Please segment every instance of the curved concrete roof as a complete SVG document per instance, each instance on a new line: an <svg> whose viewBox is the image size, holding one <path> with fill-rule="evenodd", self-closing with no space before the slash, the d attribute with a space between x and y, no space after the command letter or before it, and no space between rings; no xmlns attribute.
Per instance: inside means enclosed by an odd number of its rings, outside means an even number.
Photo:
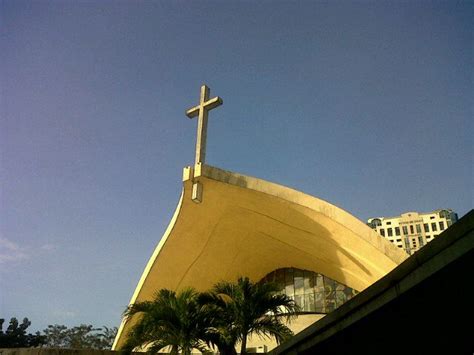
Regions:
<svg viewBox="0 0 474 355"><path fill-rule="evenodd" d="M325 201L292 189L262 180L199 164L192 168L185 168L183 176L183 192L173 218L148 263L133 295L130 303L151 299L156 291L163 288L175 290L190 286L200 290L207 290L219 280L234 280L243 274L256 282L270 272L282 267L292 267L314 271L325 275L356 290L361 291L389 272L407 257L406 253L389 242L352 215ZM121 325L114 346L118 347L125 341L124 336L133 319ZM200 184L202 188L202 203L192 201L193 184Z"/></svg>

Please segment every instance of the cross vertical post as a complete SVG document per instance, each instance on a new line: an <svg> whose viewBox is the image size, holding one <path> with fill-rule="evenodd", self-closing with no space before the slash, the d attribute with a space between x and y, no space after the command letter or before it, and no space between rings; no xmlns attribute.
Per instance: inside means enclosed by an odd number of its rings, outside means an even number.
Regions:
<svg viewBox="0 0 474 355"><path fill-rule="evenodd" d="M194 117L198 116L198 122L195 159L195 164L205 163L207 130L208 112L212 109L222 105L223 101L220 97L215 97L209 100L210 89L205 85L201 85L200 100L198 105L186 111L186 115L191 119Z"/></svg>

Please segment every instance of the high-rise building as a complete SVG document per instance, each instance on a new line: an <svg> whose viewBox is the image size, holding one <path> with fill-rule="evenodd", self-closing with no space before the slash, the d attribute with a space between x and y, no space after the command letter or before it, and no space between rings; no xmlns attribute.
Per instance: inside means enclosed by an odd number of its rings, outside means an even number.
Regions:
<svg viewBox="0 0 474 355"><path fill-rule="evenodd" d="M442 209L426 213L412 212L407 212L395 217L377 217L368 219L368 225L379 233L381 236L386 238L392 243L398 247L404 249L407 253L411 255L432 240L458 220L458 215L450 209Z"/></svg>

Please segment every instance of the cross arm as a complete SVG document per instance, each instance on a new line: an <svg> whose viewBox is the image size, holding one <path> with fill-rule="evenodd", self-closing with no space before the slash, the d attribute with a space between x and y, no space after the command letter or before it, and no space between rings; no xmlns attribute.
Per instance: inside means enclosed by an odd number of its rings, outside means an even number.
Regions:
<svg viewBox="0 0 474 355"><path fill-rule="evenodd" d="M190 118L192 118L198 116L199 114L200 109L202 109L208 111L219 106L223 104L223 100L219 97L215 97L205 102L202 105L198 105L186 111L186 116Z"/></svg>
<svg viewBox="0 0 474 355"><path fill-rule="evenodd" d="M186 112L186 116L190 118L190 119L194 117L198 116L200 108L200 105L199 105L187 110Z"/></svg>
<svg viewBox="0 0 474 355"><path fill-rule="evenodd" d="M208 110L211 110L223 104L223 100L219 97L215 97L215 98L209 100L204 103L204 107Z"/></svg>

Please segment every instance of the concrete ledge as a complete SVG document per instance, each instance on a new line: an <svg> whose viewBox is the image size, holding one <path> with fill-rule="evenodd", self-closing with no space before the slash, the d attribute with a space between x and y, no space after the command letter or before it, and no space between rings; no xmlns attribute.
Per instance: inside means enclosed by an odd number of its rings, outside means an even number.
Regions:
<svg viewBox="0 0 474 355"><path fill-rule="evenodd" d="M431 351L438 353L443 349L448 353L456 353L474 350L474 342L467 330L474 316L472 300L473 288L471 272L474 268L474 211L470 211L467 215L418 252L401 264L391 272L332 313L304 330L289 341L273 350L271 354L285 354L316 353L320 354L339 353L360 353L369 354L406 353L418 349L424 353Z"/></svg>
<svg viewBox="0 0 474 355"><path fill-rule="evenodd" d="M105 355L122 354L126 354L120 351L105 350L83 349L75 349L53 348L0 348L0 355ZM136 352L131 353L126 353L129 354L141 354Z"/></svg>

